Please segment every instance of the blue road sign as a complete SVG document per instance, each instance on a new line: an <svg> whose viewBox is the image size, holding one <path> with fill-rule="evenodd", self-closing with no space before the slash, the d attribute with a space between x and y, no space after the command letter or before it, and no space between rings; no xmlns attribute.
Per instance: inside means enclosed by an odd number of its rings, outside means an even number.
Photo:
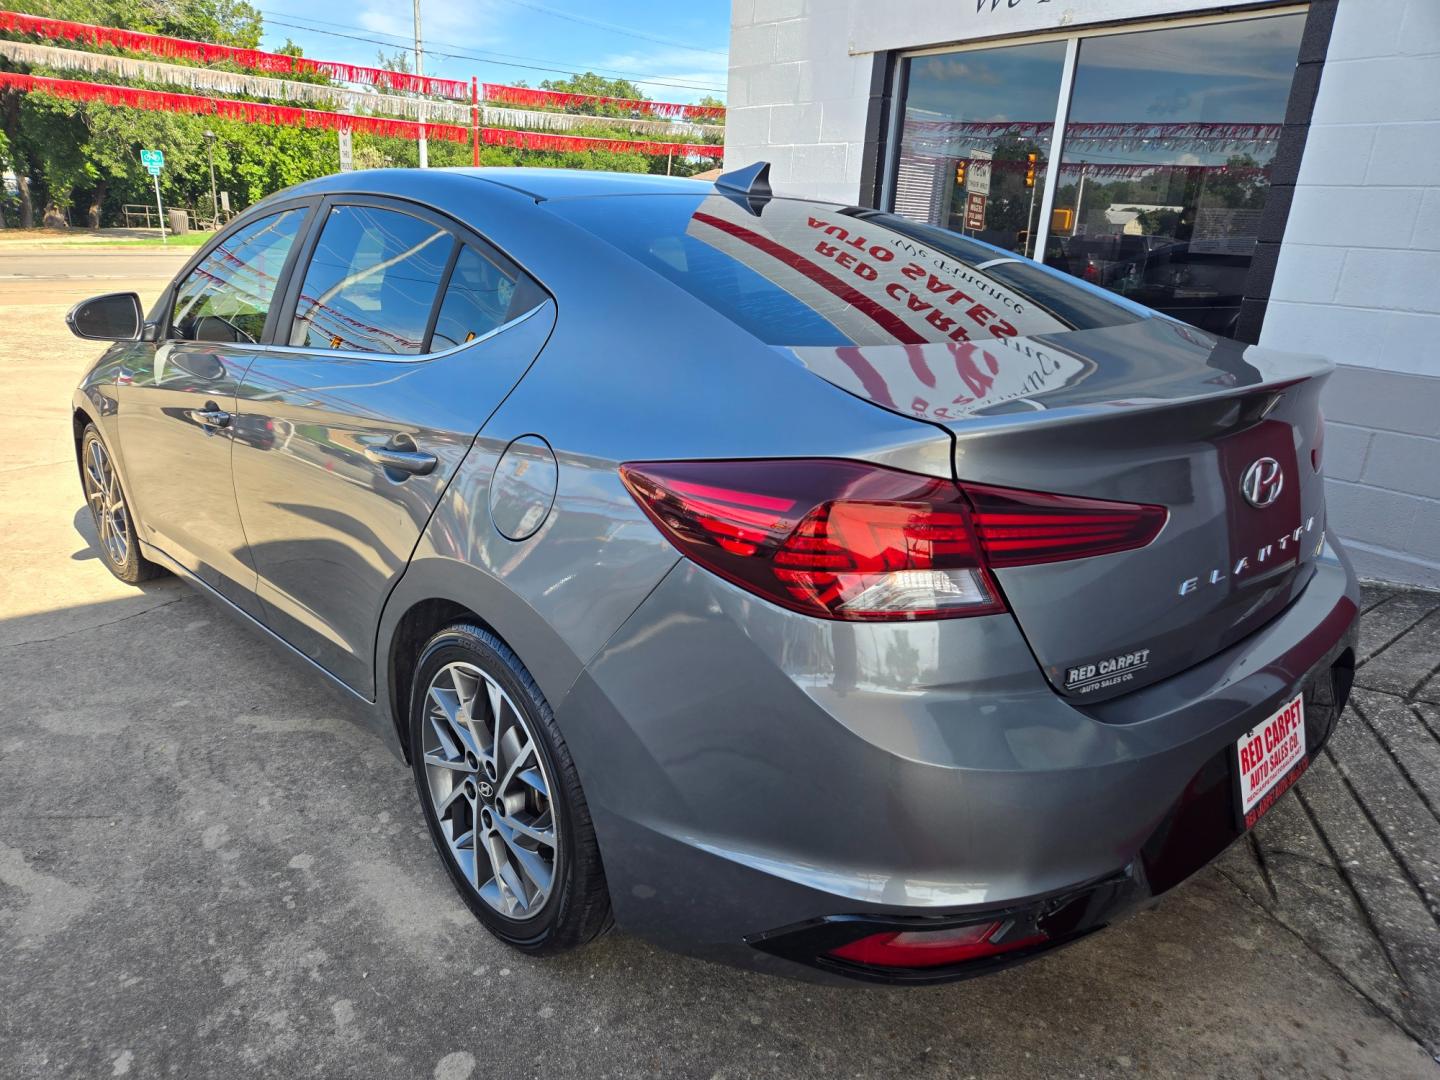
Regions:
<svg viewBox="0 0 1440 1080"><path fill-rule="evenodd" d="M140 153L140 160L152 174L158 175L164 164L164 156L163 151L148 149L142 149Z"/></svg>

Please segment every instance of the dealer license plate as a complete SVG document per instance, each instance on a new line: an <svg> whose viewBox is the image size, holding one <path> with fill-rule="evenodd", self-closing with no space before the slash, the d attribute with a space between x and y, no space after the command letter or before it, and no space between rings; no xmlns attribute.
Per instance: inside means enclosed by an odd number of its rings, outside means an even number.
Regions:
<svg viewBox="0 0 1440 1080"><path fill-rule="evenodd" d="M1297 696L1236 741L1236 748L1241 816L1247 829L1251 828L1274 803L1301 775L1308 763L1305 735L1303 696Z"/></svg>

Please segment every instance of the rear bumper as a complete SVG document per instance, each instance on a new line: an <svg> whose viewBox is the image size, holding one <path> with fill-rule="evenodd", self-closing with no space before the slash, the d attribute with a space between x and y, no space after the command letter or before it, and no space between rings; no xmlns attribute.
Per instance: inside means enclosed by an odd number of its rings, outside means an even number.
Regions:
<svg viewBox="0 0 1440 1080"><path fill-rule="evenodd" d="M1328 736L1350 684L1358 590L1342 552L1327 546L1303 595L1261 631L1180 675L1111 701L1080 708L1050 690L1009 616L894 626L829 623L774 609L683 561L593 661L562 705L559 719L577 761L595 822L618 922L627 929L663 945L745 966L813 978L897 978L821 958L838 940L917 921L938 928L1003 913L1019 931L1044 922L1047 943L959 970L932 970L902 981L940 981L991 970L1084 935L1168 889L1204 865L1244 831L1235 809L1229 753L1237 737L1299 691L1307 695L1307 745L1316 751Z"/></svg>

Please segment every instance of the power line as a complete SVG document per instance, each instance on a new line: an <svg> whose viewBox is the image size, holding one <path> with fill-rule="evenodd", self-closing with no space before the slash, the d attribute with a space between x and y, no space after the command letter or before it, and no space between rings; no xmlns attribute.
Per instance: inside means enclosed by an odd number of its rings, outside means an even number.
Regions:
<svg viewBox="0 0 1440 1080"><path fill-rule="evenodd" d="M726 52L719 50L704 49L671 39L648 34L614 24L588 18L552 8L525 0L504 0L508 3L556 18L602 29L615 34L666 45L694 52L705 53L718 56L728 56Z"/></svg>
<svg viewBox="0 0 1440 1080"><path fill-rule="evenodd" d="M505 54L493 54L499 56L510 56L509 60L496 59L492 56L450 52L434 49L426 42L425 47L430 56L486 63L547 73L577 76L585 73L568 68L550 65L543 59ZM407 47L396 41L387 41L374 37L354 34L271 18L266 21L272 25L393 48ZM638 73L603 68L591 70L597 73L628 78L643 84L705 91L712 93L724 93L724 88L711 85L694 84L660 79ZM521 63L516 61L532 61L532 63Z"/></svg>

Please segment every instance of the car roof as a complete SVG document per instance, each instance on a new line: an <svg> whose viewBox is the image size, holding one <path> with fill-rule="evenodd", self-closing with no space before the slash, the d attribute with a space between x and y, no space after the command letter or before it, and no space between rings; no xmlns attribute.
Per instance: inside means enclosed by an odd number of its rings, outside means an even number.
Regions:
<svg viewBox="0 0 1440 1080"><path fill-rule="evenodd" d="M659 175L546 168L508 167L449 167L432 169L390 168L336 173L302 182L265 200L324 194L365 194L388 195L424 201L441 189L456 190L454 184L479 180L498 186L539 202L564 199L633 195L709 195L716 190L711 182Z"/></svg>
<svg viewBox="0 0 1440 1080"><path fill-rule="evenodd" d="M697 194L713 191L713 183L685 178L639 173L627 173L548 168L516 167L482 167L478 168L452 168L443 171L468 175L518 191L541 201L584 197L649 194Z"/></svg>

